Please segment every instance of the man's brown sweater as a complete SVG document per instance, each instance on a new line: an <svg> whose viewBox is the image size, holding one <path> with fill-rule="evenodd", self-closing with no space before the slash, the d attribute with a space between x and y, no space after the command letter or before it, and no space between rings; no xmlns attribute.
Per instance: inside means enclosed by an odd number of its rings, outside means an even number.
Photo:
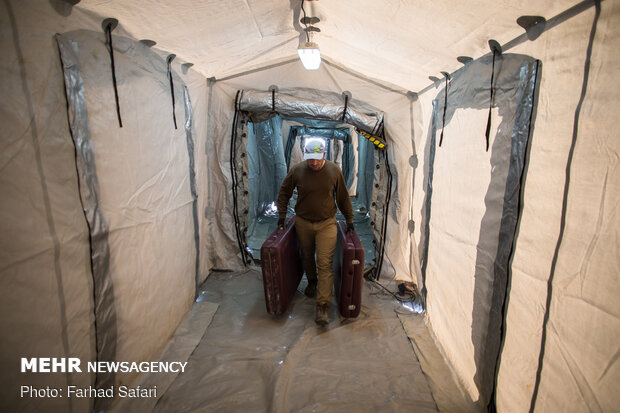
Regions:
<svg viewBox="0 0 620 413"><path fill-rule="evenodd" d="M286 218L287 204L296 187L298 195L295 210L296 214L306 220L315 222L334 217L337 211L336 203L348 223L353 223L353 209L341 170L335 163L326 160L322 168L317 171L310 168L305 160L292 167L282 183L277 200L278 213L280 218Z"/></svg>

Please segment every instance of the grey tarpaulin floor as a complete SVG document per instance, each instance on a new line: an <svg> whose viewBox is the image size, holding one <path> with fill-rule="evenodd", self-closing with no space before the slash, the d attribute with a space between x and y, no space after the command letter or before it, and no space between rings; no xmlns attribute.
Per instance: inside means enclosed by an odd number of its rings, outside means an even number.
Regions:
<svg viewBox="0 0 620 413"><path fill-rule="evenodd" d="M345 411L366 412L438 412L431 388L443 385L427 378L414 351L424 350L428 343L417 346L410 341L404 326L412 323L417 326L417 332L409 333L410 338L424 330L423 317L405 309L392 297L368 281L364 283L363 305L359 318L351 320L340 319L334 302L329 312L332 321L327 328L318 328L314 322L314 301L297 292L286 314L276 317L268 315L265 308L260 268L254 268L244 272L213 272L201 287L201 293L195 306L205 302L218 304L215 313L203 336L189 357L186 371L178 375L157 401L153 411L158 412L335 412ZM440 393L438 401L440 405L445 398Z"/></svg>

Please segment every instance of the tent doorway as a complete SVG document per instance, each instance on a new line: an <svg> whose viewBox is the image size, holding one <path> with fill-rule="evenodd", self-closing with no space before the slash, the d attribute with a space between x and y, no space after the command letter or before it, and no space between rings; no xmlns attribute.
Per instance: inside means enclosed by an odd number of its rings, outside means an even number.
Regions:
<svg viewBox="0 0 620 413"><path fill-rule="evenodd" d="M327 152L326 159L335 162L342 170L354 210L354 224L365 249L365 266L373 267L375 258L370 222L370 199L374 177L374 162L373 145L365 139L360 139L354 127L336 122L296 118L288 118L278 115L265 120L256 122L248 121L247 143L249 207L248 212L247 250L255 262L260 259L260 246L276 227L278 217L276 201L281 183L292 165L303 161L301 148L308 137L325 139ZM287 215L294 215L295 193L289 203ZM344 220L344 216L338 211L337 219Z"/></svg>

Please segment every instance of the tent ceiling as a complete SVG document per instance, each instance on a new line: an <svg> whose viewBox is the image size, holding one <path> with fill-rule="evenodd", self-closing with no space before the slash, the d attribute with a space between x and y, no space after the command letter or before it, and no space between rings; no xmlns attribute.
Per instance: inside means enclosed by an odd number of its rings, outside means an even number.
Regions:
<svg viewBox="0 0 620 413"><path fill-rule="evenodd" d="M429 76L441 77L440 71L452 72L462 66L455 58L462 56L479 57L489 52L488 39L495 39L502 45L525 32L515 22L521 15L539 15L549 19L578 3L574 0L469 0L420 1L412 0L321 0L304 2L307 15L320 17L321 21L316 25L322 30L315 37L325 58L369 77L395 84L405 89L417 92L430 84ZM116 17L123 31L132 37L157 41L156 47L167 53L174 53L180 61L193 63L195 69L207 77L221 77L296 57L296 49L302 34L300 20L300 0L94 0L82 0L76 7L94 12L104 17Z"/></svg>

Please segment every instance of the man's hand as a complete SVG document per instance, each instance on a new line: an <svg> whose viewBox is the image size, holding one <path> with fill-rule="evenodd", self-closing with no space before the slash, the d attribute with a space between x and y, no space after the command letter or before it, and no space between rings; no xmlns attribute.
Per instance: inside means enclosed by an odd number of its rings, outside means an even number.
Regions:
<svg viewBox="0 0 620 413"><path fill-rule="evenodd" d="M347 233L351 232L355 232L354 224L351 222L352 223L347 223L347 227L346 231Z"/></svg>
<svg viewBox="0 0 620 413"><path fill-rule="evenodd" d="M278 229L279 229L283 230L285 227L285 218L279 218L278 221Z"/></svg>

